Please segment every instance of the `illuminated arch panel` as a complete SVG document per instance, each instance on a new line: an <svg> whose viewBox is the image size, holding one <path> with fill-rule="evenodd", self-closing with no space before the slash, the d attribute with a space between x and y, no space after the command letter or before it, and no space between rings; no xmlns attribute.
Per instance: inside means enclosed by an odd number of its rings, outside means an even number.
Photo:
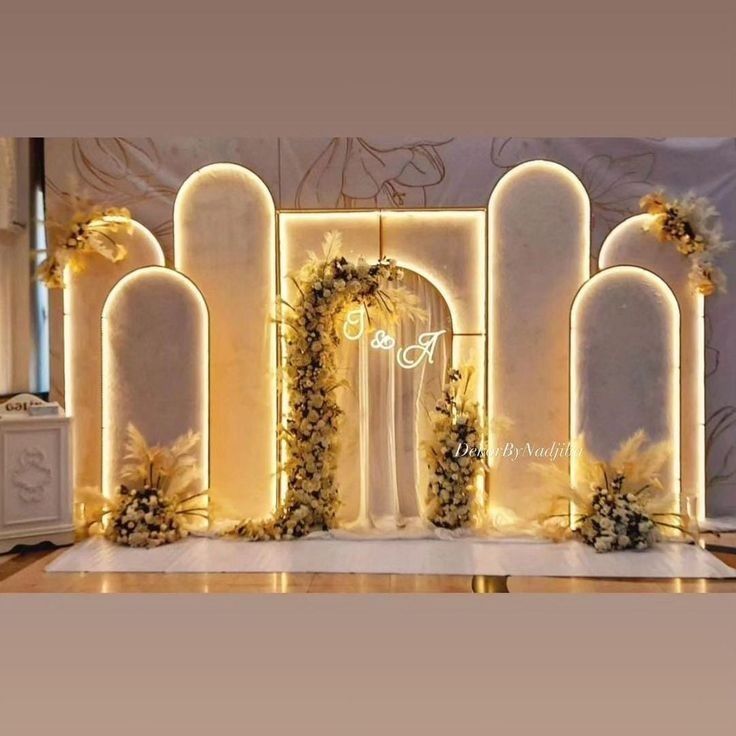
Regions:
<svg viewBox="0 0 736 736"><path fill-rule="evenodd" d="M304 263L310 250L321 254L321 243L326 230L339 230L343 235L343 254L351 260L363 255L369 261L385 256L396 259L399 265L414 272L428 281L445 298L452 322L452 363L457 366L470 363L476 367L475 376L470 389L482 407L486 406L486 329L487 315L485 294L486 280L486 245L485 210L389 210L280 212L279 217L279 237L281 288L286 300L293 296L294 287L286 277ZM287 410L288 395L282 396L282 412ZM355 397L344 397L349 409Z"/></svg>
<svg viewBox="0 0 736 736"><path fill-rule="evenodd" d="M688 284L688 261L670 244L660 243L655 236L644 229L651 220L652 215L642 214L625 220L612 231L604 242L599 255L599 266L604 269L621 264L640 266L654 272L666 282L674 294L680 309L681 377L681 442L683 498L694 498L698 516L702 518L706 515L704 426L705 421L704 372L704 297L693 293Z"/></svg>
<svg viewBox="0 0 736 736"><path fill-rule="evenodd" d="M488 215L488 294L490 309L490 351L488 383L491 388L490 416L506 420L503 431L498 428L492 443L502 449L509 443L517 448L549 446L566 441L569 432L569 310L576 292L590 276L590 206L587 194L580 181L566 167L547 161L533 161L515 167L498 182L490 197ZM540 509L534 504L540 477L527 467L536 458L523 455L516 460L499 459L492 470L491 499L497 504L511 509L524 516L535 515Z"/></svg>
<svg viewBox="0 0 736 736"><path fill-rule="evenodd" d="M297 212L291 211L279 213L279 249L281 280L281 287L286 298L293 294L294 287L286 277L301 267L310 251L322 257L322 242L326 232L335 230L342 234L343 246L342 255L353 261L361 256L370 261L376 261L380 256L380 212L375 211L315 211Z"/></svg>
<svg viewBox="0 0 736 736"><path fill-rule="evenodd" d="M273 321L276 292L276 239L274 202L266 186L253 172L234 164L214 164L197 171L184 182L177 195L174 210L175 261L177 269L188 276L201 290L208 305L211 319L211 496L235 516L264 516L275 506L277 487L277 442L276 329Z"/></svg>
<svg viewBox="0 0 736 736"><path fill-rule="evenodd" d="M483 210L408 211L404 210L382 210L381 215L381 254L396 259L399 264L416 272L434 285L447 302L453 324L452 363L456 368L469 363L477 368L471 388L482 407L486 406L486 322L487 318L486 285L486 231L485 214Z"/></svg>
<svg viewBox="0 0 736 736"><path fill-rule="evenodd" d="M583 434L588 448L594 456L608 460L623 441L640 429L644 430L652 441L667 441L673 450L668 464L661 476L662 483L673 491L664 511L678 511L680 494L679 425L680 420L679 373L680 344L679 339L680 316L677 302L671 290L662 279L645 269L629 266L618 266L601 271L580 289L571 309L571 371L570 436L572 440ZM576 457L570 461L573 478L576 471Z"/></svg>
<svg viewBox="0 0 736 736"><path fill-rule="evenodd" d="M485 335L485 216L482 210L432 211L396 211L386 210L381 212L382 244L382 255L394 258L432 282L445 297L452 314L453 325L457 334Z"/></svg>
<svg viewBox="0 0 736 736"><path fill-rule="evenodd" d="M130 422L139 429L150 444L168 444L191 429L200 434L199 461L203 477L203 488L207 488L209 469L209 333L207 307L201 293L186 277L170 269L148 266L128 274L112 290L104 306L102 317L103 493L111 496L119 482L119 468L124 457L127 427Z"/></svg>
<svg viewBox="0 0 736 736"><path fill-rule="evenodd" d="M105 300L114 284L130 272L144 266L164 264L164 255L156 238L144 227L134 221L130 232L118 234L118 239L127 249L127 258L117 263L112 263L103 258L93 257L87 259L85 271L75 274L68 268L65 277L67 285L63 293L64 321L65 411L73 418L74 487L88 486L101 487L101 435L102 409L100 321Z"/></svg>

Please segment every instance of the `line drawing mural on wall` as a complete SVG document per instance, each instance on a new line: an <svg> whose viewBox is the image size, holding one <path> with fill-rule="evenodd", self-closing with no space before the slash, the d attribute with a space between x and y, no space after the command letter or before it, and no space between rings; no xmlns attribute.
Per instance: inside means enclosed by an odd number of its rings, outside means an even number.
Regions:
<svg viewBox="0 0 736 736"><path fill-rule="evenodd" d="M296 209L321 208L388 207L427 207L427 188L440 184L445 174L445 168L439 148L449 143L452 139L441 141L420 141L389 147L372 144L362 138L333 138L303 176L297 189Z"/></svg>

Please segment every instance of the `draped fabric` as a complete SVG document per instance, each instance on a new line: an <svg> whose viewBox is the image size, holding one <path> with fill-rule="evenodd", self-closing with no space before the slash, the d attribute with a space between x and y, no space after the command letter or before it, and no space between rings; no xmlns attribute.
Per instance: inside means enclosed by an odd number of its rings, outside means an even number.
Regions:
<svg viewBox="0 0 736 736"><path fill-rule="evenodd" d="M0 137L0 395L28 389L28 359L30 347L29 331L29 259L27 233L19 224L20 215L18 198L19 148L16 139Z"/></svg>
<svg viewBox="0 0 736 736"><path fill-rule="evenodd" d="M11 392L13 373L12 365L13 351L4 347L14 342L14 334L12 316L12 300L13 290L12 286L14 274L14 245L11 241L12 236L0 231L0 336L3 348L0 352L0 395Z"/></svg>
<svg viewBox="0 0 736 736"><path fill-rule="evenodd" d="M0 137L0 233L16 230L18 218L17 185L18 174L17 149L16 142L13 138Z"/></svg>
<svg viewBox="0 0 736 736"><path fill-rule="evenodd" d="M376 331L367 332L357 341L343 340L339 355L342 374L348 384L341 392L340 400L344 413L340 431L339 482L343 507L339 517L348 528L367 532L373 529L381 531L419 522L428 480L422 449L423 443L430 440L430 413L441 392L451 353L451 319L445 300L435 287L418 275L406 271L403 284L416 295L426 317L420 320L404 318L395 325L380 324L376 329L385 329L397 342L391 350L370 347ZM432 361L424 360L415 368L401 368L396 361L396 352L400 347L416 344L420 333L447 330L438 342Z"/></svg>
<svg viewBox="0 0 736 736"><path fill-rule="evenodd" d="M104 539L97 537L75 545L51 561L45 572L135 572L197 573L208 572L247 573L258 572L301 572L471 575L642 578L736 578L736 570L695 544L660 544L643 554L635 553L599 554L590 547L571 541L555 544L529 540L488 538L456 539L452 544L430 538L388 539L380 544L370 544L352 539L350 533L336 531L319 538L292 541L288 544L273 541L254 544L234 544L228 540L192 536L178 543L147 550L142 555L139 550L119 545L106 544Z"/></svg>
<svg viewBox="0 0 736 736"><path fill-rule="evenodd" d="M138 139L47 139L47 200L51 214L63 218L72 206L72 195L130 208L133 215L159 238L170 261L173 253L172 219L174 195L190 172L210 162L230 161L254 170L267 185L278 208L356 208L485 207L496 181L513 166L532 159L550 159L566 166L581 179L591 198L593 270L604 238L619 222L638 212L638 198L660 185L678 195L690 190L710 198L722 214L726 236L736 240L736 138L705 139L687 138L453 138L432 140L399 138L328 138L235 139L158 138ZM721 264L731 283L730 293L706 299L706 438L708 498L714 512L736 513L736 272L736 248L724 254ZM357 463L357 452L369 453L370 448L345 439L347 474ZM403 469L399 463L396 482L407 515L414 513L409 499L404 496ZM395 507L376 506L376 517L396 515ZM356 516L355 499L350 499L342 513ZM52 353L58 353L59 333L52 335ZM395 447L408 440L400 432L393 440ZM389 445L390 432L377 436ZM382 358L369 350L368 362ZM401 385L396 372L393 392ZM378 439L371 433L374 451ZM387 375L384 390L390 391Z"/></svg>

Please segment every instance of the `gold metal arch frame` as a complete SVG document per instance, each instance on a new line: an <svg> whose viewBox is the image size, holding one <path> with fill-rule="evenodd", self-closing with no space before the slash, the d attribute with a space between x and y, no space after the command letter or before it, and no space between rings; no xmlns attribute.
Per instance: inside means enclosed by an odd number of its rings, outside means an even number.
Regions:
<svg viewBox="0 0 736 736"><path fill-rule="evenodd" d="M486 382L488 353L487 345L488 301L486 297L487 237L485 208L394 210L378 208L353 210L278 210L277 215L277 245L279 284L277 299L282 296L283 276L287 270L287 263L297 261L300 252L305 256L316 247L290 242L286 235L287 223L292 227L301 223L312 223L322 218L326 221L320 232L333 228L340 229L336 221L359 223L367 215L377 215L378 237L378 258L388 255L384 227L385 218L408 216L422 219L426 222L437 222L444 218L464 217L472 224L473 234L469 246L482 267L477 269L475 282L472 286L472 298L481 317L483 330L474 331L456 331L456 326L461 320L462 305L448 296L448 285L442 281L441 263L434 263L436 270L432 273L427 265L391 252L400 266L417 274L433 286L444 299L449 311L452 325L451 348L452 360L455 364L461 357L460 338L478 338L481 356L473 356L478 363L476 391L477 397L485 411L487 406L488 387ZM288 409L288 393L280 382L278 408L282 423ZM279 329L279 366L283 360L283 335ZM286 490L283 477L280 486L281 498ZM284 448L280 443L280 459L283 459Z"/></svg>
<svg viewBox="0 0 736 736"><path fill-rule="evenodd" d="M175 270L160 266L147 266L133 270L120 279L110 291L103 307L101 323L102 359L101 363L102 387L102 487L104 496L111 497L117 485L117 480L111 476L112 464L109 459L113 456L110 415L115 397L115 393L110 383L109 313L115 301L124 290L137 280L153 276L159 278L174 279L185 287L192 295L199 314L201 335L199 377L203 405L199 408L201 430L202 480L203 488L208 490L210 481L210 404L209 400L210 390L210 326L209 313L204 296L192 280Z"/></svg>
<svg viewBox="0 0 736 736"><path fill-rule="evenodd" d="M645 276L651 285L666 301L670 307L674 322L671 335L670 353L673 357L673 366L669 382L671 409L671 416L677 419L674 423L674 437L672 453L670 460L671 476L676 485L674 493L681 509L682 501L681 479L682 475L682 461L680 448L681 432L681 358L680 323L681 315L679 303L668 284L658 275L652 271L638 266L619 265L603 269L582 285L574 297L570 310L570 362L569 366L570 380L569 426L570 430L569 440L572 444L578 439L575 435L574 428L578 426L578 406L579 382L577 372L577 359L576 324L583 300L592 289L605 288L602 282L612 275L624 275ZM570 470L571 482L575 481L577 470L576 456L570 458ZM571 524L574 511L571 505ZM621 436L621 441L628 439Z"/></svg>

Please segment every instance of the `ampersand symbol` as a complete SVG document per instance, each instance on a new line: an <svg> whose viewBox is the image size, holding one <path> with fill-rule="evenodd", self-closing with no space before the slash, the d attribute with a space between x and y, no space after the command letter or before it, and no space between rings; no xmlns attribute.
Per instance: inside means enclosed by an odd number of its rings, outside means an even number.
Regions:
<svg viewBox="0 0 736 736"><path fill-rule="evenodd" d="M370 346L376 349L389 350L393 348L396 342L394 338L383 330L376 330Z"/></svg>

